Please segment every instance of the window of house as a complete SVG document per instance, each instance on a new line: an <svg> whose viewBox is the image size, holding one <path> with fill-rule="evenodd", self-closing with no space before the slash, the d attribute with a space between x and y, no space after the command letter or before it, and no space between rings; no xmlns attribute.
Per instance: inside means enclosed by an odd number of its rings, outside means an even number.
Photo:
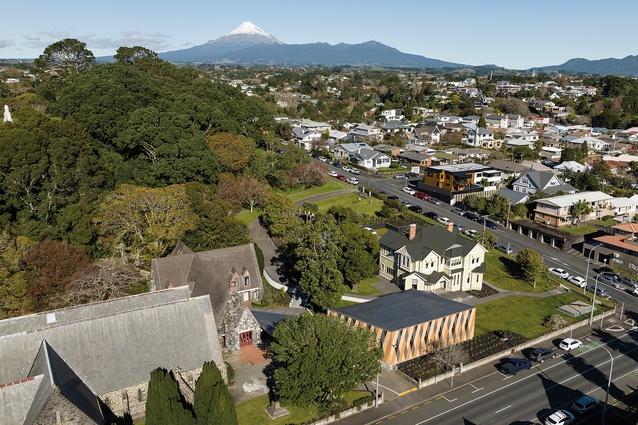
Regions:
<svg viewBox="0 0 638 425"><path fill-rule="evenodd" d="M244 275L244 285L246 286L250 286L250 275L246 272Z"/></svg>

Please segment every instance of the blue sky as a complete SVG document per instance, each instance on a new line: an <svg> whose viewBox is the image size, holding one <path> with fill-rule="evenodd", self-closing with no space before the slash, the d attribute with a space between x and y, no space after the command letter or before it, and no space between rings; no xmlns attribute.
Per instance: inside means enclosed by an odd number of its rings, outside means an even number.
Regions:
<svg viewBox="0 0 638 425"><path fill-rule="evenodd" d="M458 0L454 1L406 0L395 2L372 0L325 0L316 2L275 0L249 0L239 1L199 0L167 1L113 0L96 2L77 0L31 0L27 3L5 2L0 15L0 58L31 58L39 56L48 45L65 38L79 38L97 56L113 55L119 46L141 45L157 52L181 49L201 44L224 35L245 21L249 21L287 44L319 42L352 44L375 40L404 52L452 62L474 65L493 64L514 69L561 64L572 58L581 57L592 60L612 57L617 58L638 54L638 39L633 21L638 14L638 0L613 0L605 2L590 0L541 0L531 1L509 0Z"/></svg>

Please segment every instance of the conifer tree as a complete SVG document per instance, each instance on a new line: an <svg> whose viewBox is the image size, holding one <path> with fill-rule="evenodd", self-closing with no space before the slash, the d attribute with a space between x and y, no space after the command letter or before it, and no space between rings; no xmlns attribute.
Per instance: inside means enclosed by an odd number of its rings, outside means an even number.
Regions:
<svg viewBox="0 0 638 425"><path fill-rule="evenodd" d="M196 423L192 413L185 405L177 383L165 369L159 368L151 372L148 388L148 396L146 406L146 425L195 425Z"/></svg>
<svg viewBox="0 0 638 425"><path fill-rule="evenodd" d="M214 362L208 362L204 364L200 378L196 381L194 407L197 425L237 425L238 423L234 400L223 379L219 369Z"/></svg>

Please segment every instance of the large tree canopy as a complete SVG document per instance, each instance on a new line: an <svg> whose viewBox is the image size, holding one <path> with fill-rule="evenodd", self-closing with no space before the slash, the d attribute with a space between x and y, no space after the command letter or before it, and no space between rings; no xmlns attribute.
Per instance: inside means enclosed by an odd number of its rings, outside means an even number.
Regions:
<svg viewBox="0 0 638 425"><path fill-rule="evenodd" d="M319 404L324 408L341 400L345 393L354 389L358 385L372 380L379 371L382 352L374 335L367 329L349 325L332 316L305 314L287 319L279 323L273 333L274 341L271 346L277 362L281 364L275 372L276 390L282 399L301 407Z"/></svg>
<svg viewBox="0 0 638 425"><path fill-rule="evenodd" d="M34 65L43 72L47 72L59 75L63 77L78 73L94 64L95 58L92 52L86 48L86 43L80 41L76 39L67 38L59 41L48 46L40 56L34 61Z"/></svg>

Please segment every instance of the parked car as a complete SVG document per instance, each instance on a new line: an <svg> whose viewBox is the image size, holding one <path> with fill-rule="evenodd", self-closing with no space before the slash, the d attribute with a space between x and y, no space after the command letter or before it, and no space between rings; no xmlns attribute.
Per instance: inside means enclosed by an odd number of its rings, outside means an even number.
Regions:
<svg viewBox="0 0 638 425"><path fill-rule="evenodd" d="M463 233L473 239L475 239L478 237L478 233L476 230L472 229L465 229Z"/></svg>
<svg viewBox="0 0 638 425"><path fill-rule="evenodd" d="M442 217L437 219L438 222L444 225L447 225L450 221L450 219L446 217Z"/></svg>
<svg viewBox="0 0 638 425"><path fill-rule="evenodd" d="M411 205L409 208L408 206L409 210L410 210L417 213L422 213L423 211L422 207L417 205Z"/></svg>
<svg viewBox="0 0 638 425"><path fill-rule="evenodd" d="M426 193L422 192L415 192L414 196L418 198L419 199L426 200L426 202L429 198L429 197Z"/></svg>
<svg viewBox="0 0 638 425"><path fill-rule="evenodd" d="M411 188L406 186L407 187L403 187L402 190L404 192L411 195L415 195L416 191L415 190Z"/></svg>
<svg viewBox="0 0 638 425"><path fill-rule="evenodd" d="M406 178L405 175L401 174L398 174L394 176L394 179L404 179Z"/></svg>
<svg viewBox="0 0 638 425"><path fill-rule="evenodd" d="M350 170L350 167L346 166L344 166L343 165L342 170L346 172L350 172L351 168Z"/></svg>
<svg viewBox="0 0 638 425"><path fill-rule="evenodd" d="M572 276L567 279L570 283L571 283L580 287L583 288L586 286L586 282L584 278L582 277L576 276Z"/></svg>
<svg viewBox="0 0 638 425"><path fill-rule="evenodd" d="M341 168L341 163L338 161L334 161L332 165L337 168Z"/></svg>
<svg viewBox="0 0 638 425"><path fill-rule="evenodd" d="M351 168L350 167L349 172L353 174L358 175L360 174L360 170L355 168Z"/></svg>
<svg viewBox="0 0 638 425"><path fill-rule="evenodd" d="M423 215L431 219L436 220L438 219L438 215L436 212L432 211L428 211L424 213L423 214Z"/></svg>
<svg viewBox="0 0 638 425"><path fill-rule="evenodd" d="M455 214L457 214L463 216L465 215L465 211L461 209L457 208L455 208L451 211Z"/></svg>
<svg viewBox="0 0 638 425"><path fill-rule="evenodd" d="M333 177L337 177L338 173L336 171L332 171L332 170L328 172L329 175Z"/></svg>
<svg viewBox="0 0 638 425"><path fill-rule="evenodd" d="M460 232L464 231L463 230L463 225L459 223L454 223L454 227Z"/></svg>
<svg viewBox="0 0 638 425"><path fill-rule="evenodd" d="M607 266L605 266L600 268L596 271L600 274L607 274L612 275L615 279L619 280L620 279L620 275L617 273L611 268Z"/></svg>
<svg viewBox="0 0 638 425"><path fill-rule="evenodd" d="M349 178L345 180L348 183L354 185L358 185L359 183L358 179L354 178Z"/></svg>
<svg viewBox="0 0 638 425"><path fill-rule="evenodd" d="M465 217L471 220L477 221L481 218L480 217L476 212L472 211L466 211L465 213Z"/></svg>
<svg viewBox="0 0 638 425"><path fill-rule="evenodd" d="M626 276L621 276L620 281L622 283L632 288L638 288L638 281L630 277Z"/></svg>
<svg viewBox="0 0 638 425"><path fill-rule="evenodd" d="M559 348L564 350L567 351L581 347L583 345L581 341L577 339L571 338L565 338L560 342L559 347Z"/></svg>
<svg viewBox="0 0 638 425"><path fill-rule="evenodd" d="M346 177L344 175L340 174L339 174L335 177L338 179L344 181L346 180Z"/></svg>
<svg viewBox="0 0 638 425"><path fill-rule="evenodd" d="M592 286L591 285L587 287L587 291L592 292L592 293L595 292L597 296L605 298L608 297L608 294L605 288L602 287Z"/></svg>
<svg viewBox="0 0 638 425"><path fill-rule="evenodd" d="M407 174L406 172L406 177L418 177L419 175L419 173L412 172L408 172Z"/></svg>
<svg viewBox="0 0 638 425"><path fill-rule="evenodd" d="M634 296L638 297L638 288L635 289L630 293Z"/></svg>
<svg viewBox="0 0 638 425"><path fill-rule="evenodd" d="M619 289L621 286L620 282L611 274L606 273L602 273L597 276L597 280L602 283L609 286Z"/></svg>
<svg viewBox="0 0 638 425"><path fill-rule="evenodd" d="M440 204L440 201L438 199L431 197L429 197L428 202L438 205Z"/></svg>
<svg viewBox="0 0 638 425"><path fill-rule="evenodd" d="M513 252L509 245L497 245L496 248L498 250L507 254L507 255L511 255Z"/></svg>
<svg viewBox="0 0 638 425"><path fill-rule="evenodd" d="M404 206L409 208L411 205L411 203L409 201L405 200L400 202L404 205Z"/></svg>
<svg viewBox="0 0 638 425"><path fill-rule="evenodd" d="M567 425L572 424L576 417L570 412L566 410L558 410L547 417L545 421L545 425Z"/></svg>
<svg viewBox="0 0 638 425"><path fill-rule="evenodd" d="M397 200L398 202L399 198L399 197L395 195L388 195L386 199L391 200Z"/></svg>
<svg viewBox="0 0 638 425"><path fill-rule="evenodd" d="M549 358L553 359L557 357L557 353L553 350L549 348L536 348L530 353L529 357L530 361L536 361L534 362L544 363L545 359L549 359Z"/></svg>
<svg viewBox="0 0 638 425"><path fill-rule="evenodd" d="M501 373L508 375L515 375L519 371L527 369L527 370L531 369L532 365L530 360L522 358L512 358L506 363L502 365L500 369Z"/></svg>
<svg viewBox="0 0 638 425"><path fill-rule="evenodd" d="M377 235L377 232L373 229L369 227L363 227L363 229L368 231L372 233L373 235Z"/></svg>
<svg viewBox="0 0 638 425"><path fill-rule="evenodd" d="M572 409L578 413L583 414L588 412L592 410L602 404L598 399L590 396L586 395L581 397L572 404Z"/></svg>
<svg viewBox="0 0 638 425"><path fill-rule="evenodd" d="M479 218L478 222L488 228L492 229L496 229L498 228L497 224L493 221L488 219L483 218Z"/></svg>
<svg viewBox="0 0 638 425"><path fill-rule="evenodd" d="M570 277L568 272L561 268L550 268L548 269L551 274L560 278L567 279Z"/></svg>

